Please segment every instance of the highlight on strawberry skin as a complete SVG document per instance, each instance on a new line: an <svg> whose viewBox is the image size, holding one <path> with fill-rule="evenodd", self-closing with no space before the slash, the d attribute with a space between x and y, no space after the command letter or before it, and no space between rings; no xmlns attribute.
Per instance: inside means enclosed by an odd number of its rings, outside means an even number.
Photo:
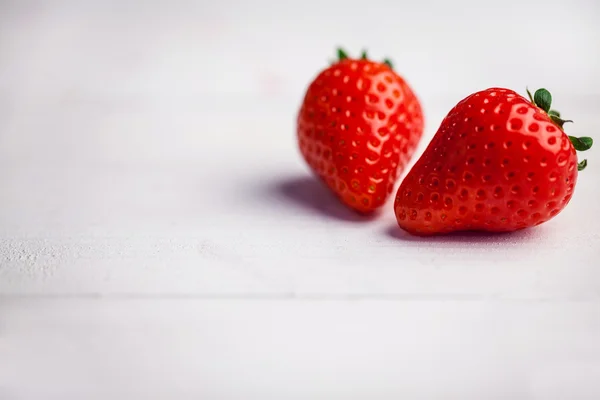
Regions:
<svg viewBox="0 0 600 400"><path fill-rule="evenodd" d="M593 144L592 138L569 136L563 130L565 124L572 121L563 118L559 112L551 108L552 96L547 89L539 89L532 95L527 89L528 99L507 88L491 88L471 94L461 101L447 114L429 145L399 187L394 202L394 210L399 226L411 234L430 235L469 230L496 232L514 231L542 224L557 216L568 204L574 194L579 172L587 167L587 159L579 160L578 153L588 150Z"/></svg>
<svg viewBox="0 0 600 400"><path fill-rule="evenodd" d="M352 58L344 49L338 49L337 58L332 64L320 71L308 86L297 116L297 142L304 160L316 176L347 206L360 213L369 213L382 207L390 196L401 173L414 152L423 132L423 115L421 103L407 82L394 68L390 60L386 59L380 61L370 59L365 51L358 57Z"/></svg>

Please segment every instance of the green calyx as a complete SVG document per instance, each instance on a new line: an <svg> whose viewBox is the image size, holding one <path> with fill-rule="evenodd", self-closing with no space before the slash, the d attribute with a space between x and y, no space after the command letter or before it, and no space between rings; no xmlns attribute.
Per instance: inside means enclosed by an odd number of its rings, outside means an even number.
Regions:
<svg viewBox="0 0 600 400"><path fill-rule="evenodd" d="M556 110L551 109L552 100L552 96L549 91L543 88L536 90L533 96L527 87L526 91L531 102L548 114L551 120L562 129L564 124L568 122L574 122L571 120L562 119L560 113ZM593 144L593 139L590 137L582 137L568 136L572 144L576 151L585 151L590 149ZM587 160L585 159L578 164L578 171L581 171L585 169L587 165Z"/></svg>
<svg viewBox="0 0 600 400"><path fill-rule="evenodd" d="M331 64L334 64L343 60L351 58L346 51L342 48L337 48L337 59L331 62ZM390 69L393 69L393 64L391 60L387 58L385 58L382 62L382 63L387 65ZM364 60L368 60L368 55L366 50L362 50L360 57L360 59Z"/></svg>
<svg viewBox="0 0 600 400"><path fill-rule="evenodd" d="M588 150L592 147L593 143L593 139L589 137L580 137L580 138L572 136L569 136L570 139L574 147L577 151L584 151Z"/></svg>

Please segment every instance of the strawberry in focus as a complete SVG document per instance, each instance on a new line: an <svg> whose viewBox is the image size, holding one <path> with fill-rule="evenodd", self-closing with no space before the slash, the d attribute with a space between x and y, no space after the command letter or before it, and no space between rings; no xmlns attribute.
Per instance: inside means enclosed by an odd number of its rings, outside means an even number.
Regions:
<svg viewBox="0 0 600 400"><path fill-rule="evenodd" d="M364 52L360 59L350 59L343 50L338 50L339 60L321 72L309 85L297 118L297 137L301 153L309 166L341 200L346 205L359 212L368 213L382 206L392 192L398 177L413 153L423 132L423 118L421 105L409 85L393 70L390 61L378 62L369 60Z"/></svg>
<svg viewBox="0 0 600 400"><path fill-rule="evenodd" d="M588 137L578 138L566 135L562 129L565 122L556 111L550 109L552 99L548 90L540 89L528 100L511 90L500 88L491 88L473 94L459 102L446 116L430 144L399 187L394 204L395 215L401 228L413 234L427 235L467 230L501 232L527 228L546 222L562 211L572 197L578 174L587 164L586 160L578 162L577 152L591 148L592 139Z"/></svg>

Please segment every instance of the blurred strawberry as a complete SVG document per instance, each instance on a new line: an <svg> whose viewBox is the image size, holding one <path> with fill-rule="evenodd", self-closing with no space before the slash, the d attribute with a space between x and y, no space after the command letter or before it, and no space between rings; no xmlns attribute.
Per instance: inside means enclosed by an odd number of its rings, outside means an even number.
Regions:
<svg viewBox="0 0 600 400"><path fill-rule="evenodd" d="M382 206L393 190L394 185L418 143L423 131L423 115L419 101L405 80L394 71L389 59L382 62L370 61L364 51L360 59L349 58L341 48L335 63L318 74L307 90L297 118L297 135L301 153L310 167L347 206L364 213L372 211Z"/></svg>

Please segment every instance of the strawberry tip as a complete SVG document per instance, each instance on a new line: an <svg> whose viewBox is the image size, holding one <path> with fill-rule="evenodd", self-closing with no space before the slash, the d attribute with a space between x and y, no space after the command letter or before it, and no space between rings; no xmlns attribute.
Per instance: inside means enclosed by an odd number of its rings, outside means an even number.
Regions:
<svg viewBox="0 0 600 400"><path fill-rule="evenodd" d="M336 63L351 58L348 54L343 48L339 47L337 49L337 60L336 60L330 63L334 64ZM386 65L391 69L394 69L392 61L388 58L386 58L381 62ZM360 56L360 59L364 60L368 60L368 54L366 49L363 49Z"/></svg>

